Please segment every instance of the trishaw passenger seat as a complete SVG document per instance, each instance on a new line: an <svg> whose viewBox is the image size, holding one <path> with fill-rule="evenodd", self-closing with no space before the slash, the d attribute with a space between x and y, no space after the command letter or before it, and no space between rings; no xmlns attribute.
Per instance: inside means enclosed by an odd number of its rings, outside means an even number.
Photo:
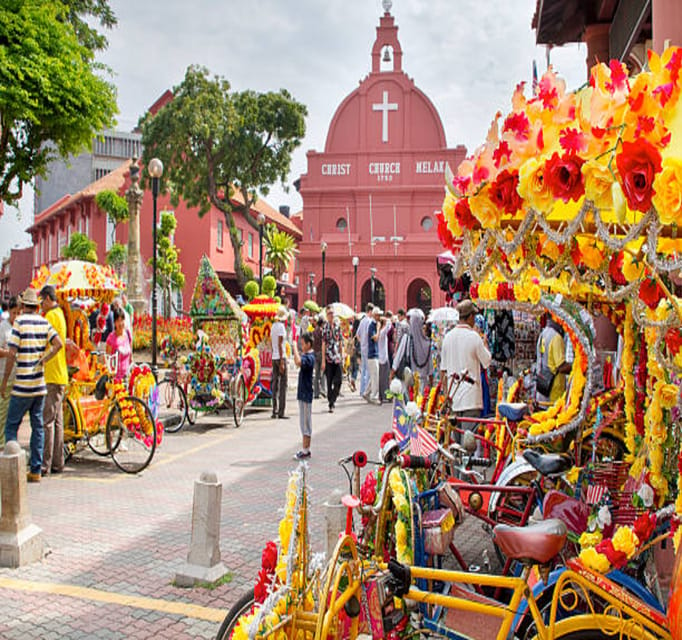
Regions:
<svg viewBox="0 0 682 640"><path fill-rule="evenodd" d="M522 527L500 524L493 528L493 539L503 553L510 558L529 563L546 564L563 549L567 534L567 527L560 519L549 519L538 523Z"/></svg>
<svg viewBox="0 0 682 640"><path fill-rule="evenodd" d="M523 417L527 415L529 411L527 403L498 403L497 406L500 416L512 422L519 422Z"/></svg>

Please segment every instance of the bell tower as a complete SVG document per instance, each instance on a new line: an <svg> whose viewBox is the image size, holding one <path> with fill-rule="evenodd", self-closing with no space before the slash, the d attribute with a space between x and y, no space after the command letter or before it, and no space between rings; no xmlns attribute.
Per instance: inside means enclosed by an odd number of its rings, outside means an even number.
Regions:
<svg viewBox="0 0 682 640"><path fill-rule="evenodd" d="M392 57L393 66L390 72L402 72L402 50L397 36L398 28L394 22L394 17L389 13L392 6L391 0L383 0L382 4L384 11L384 15L380 17L380 25L376 28L377 36L372 49L372 73L378 73L382 72L382 60L385 62L390 62Z"/></svg>

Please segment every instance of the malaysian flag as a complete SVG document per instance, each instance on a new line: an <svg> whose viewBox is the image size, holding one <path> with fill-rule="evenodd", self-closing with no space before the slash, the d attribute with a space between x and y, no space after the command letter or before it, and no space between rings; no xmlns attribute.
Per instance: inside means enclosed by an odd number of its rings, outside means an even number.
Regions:
<svg viewBox="0 0 682 640"><path fill-rule="evenodd" d="M424 429L419 426L415 421L407 415L403 403L395 400L394 404L392 429L401 451L404 451L409 446L410 453L413 455L426 457L437 450L438 444L434 437Z"/></svg>

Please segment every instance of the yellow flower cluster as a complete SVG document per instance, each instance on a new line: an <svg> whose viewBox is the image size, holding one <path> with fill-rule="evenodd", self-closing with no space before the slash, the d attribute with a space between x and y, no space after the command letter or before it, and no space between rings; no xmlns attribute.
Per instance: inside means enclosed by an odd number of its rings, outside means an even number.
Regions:
<svg viewBox="0 0 682 640"><path fill-rule="evenodd" d="M625 442L627 450L626 461L632 463L634 460L636 444L635 440L636 428L634 421L635 405L635 381L634 377L635 359L635 327L631 305L626 305L626 315L623 327L623 345L621 374L624 381L625 438Z"/></svg>
<svg viewBox="0 0 682 640"><path fill-rule="evenodd" d="M409 481L404 470L395 468L389 473L389 484L392 496L392 501L397 517L395 525L396 553L396 558L400 563L412 564L413 558L413 550L411 547L411 533L412 523L411 523L409 498L407 494L406 483Z"/></svg>
<svg viewBox="0 0 682 640"><path fill-rule="evenodd" d="M585 532L580 537L579 542L581 546L581 550L579 557L583 564L589 568L600 573L605 573L609 571L611 567L610 561L606 555L597 551L595 547L602 541L602 535L600 531L596 531L593 533ZM619 526L610 540L614 550L624 554L628 560L632 559L636 553L640 545L640 541L638 537L631 526Z"/></svg>

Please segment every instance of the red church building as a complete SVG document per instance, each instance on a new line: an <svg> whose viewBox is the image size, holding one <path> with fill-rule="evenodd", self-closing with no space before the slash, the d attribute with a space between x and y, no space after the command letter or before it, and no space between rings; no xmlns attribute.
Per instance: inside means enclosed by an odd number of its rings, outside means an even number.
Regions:
<svg viewBox="0 0 682 640"><path fill-rule="evenodd" d="M445 305L445 294L439 290L436 257L442 249L437 238L434 212L440 209L443 198L445 165L449 164L453 172L466 155L464 146L448 149L442 122L434 105L402 69L403 54L389 3L384 3L385 13L381 18L371 56L371 71L339 106L331 122L323 152L309 151L307 173L301 176L299 189L303 200L303 224L298 264L299 300L315 296L319 302L327 303L339 300L357 308L372 300L384 309L419 307L424 309Z"/></svg>

